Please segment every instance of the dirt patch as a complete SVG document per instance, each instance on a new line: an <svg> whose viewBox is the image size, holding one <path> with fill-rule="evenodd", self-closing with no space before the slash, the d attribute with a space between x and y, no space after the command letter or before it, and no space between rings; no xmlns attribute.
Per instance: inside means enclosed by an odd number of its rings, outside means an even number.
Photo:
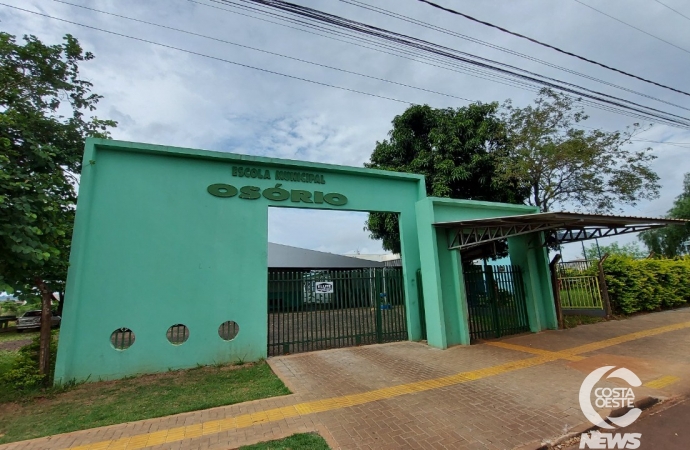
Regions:
<svg viewBox="0 0 690 450"><path fill-rule="evenodd" d="M22 347L31 343L32 339L27 337L26 339L22 339L10 341L0 342L0 351L17 351Z"/></svg>

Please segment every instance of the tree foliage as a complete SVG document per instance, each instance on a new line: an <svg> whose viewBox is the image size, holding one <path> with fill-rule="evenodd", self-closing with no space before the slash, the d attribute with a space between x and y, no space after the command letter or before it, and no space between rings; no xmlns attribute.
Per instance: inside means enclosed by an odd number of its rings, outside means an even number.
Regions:
<svg viewBox="0 0 690 450"><path fill-rule="evenodd" d="M581 122L587 119L583 109L571 97L545 89L541 91L534 104L523 108L513 107L509 100L505 105L504 116L510 140L509 150L501 165L501 176L506 180L520 180L521 186L529 191L529 204L539 207L542 212L551 211L555 207L568 205L593 212L609 212L619 208L621 204L635 205L639 200L658 198L658 176L649 166L654 157L649 148L641 151L630 151L625 146L639 127L636 123L632 129L625 132L585 131L579 128Z"/></svg>
<svg viewBox="0 0 690 450"><path fill-rule="evenodd" d="M49 333L50 302L54 291L61 290L65 281L76 198L75 186L80 172L85 136L108 137L108 128L117 125L112 121L88 117L102 97L91 92L92 83L80 78L79 64L93 59L93 54L83 51L75 37L66 35L62 44L46 45L33 36L25 36L22 44L17 43L15 37L6 33L0 34L0 290L15 291L22 297L40 295L43 300L43 323L48 324L41 334ZM47 355L48 336L43 336L43 353ZM47 358L42 361L43 374L47 369Z"/></svg>
<svg viewBox="0 0 690 450"><path fill-rule="evenodd" d="M526 194L512 180L495 176L498 157L506 153L508 143L504 126L497 114L498 104L478 104L459 108L435 109L425 105L411 106L402 114L394 118L388 140L377 142L369 163L364 166L371 168L425 175L427 192L430 196L515 203L523 203ZM400 240L397 215L386 213L370 213L367 225L373 239L383 239L383 248L396 253L400 253Z"/></svg>
<svg viewBox="0 0 690 450"><path fill-rule="evenodd" d="M64 280L74 211L76 175L80 172L85 136L107 137L107 127L116 126L114 122L85 117L85 112L94 110L101 97L90 92L91 83L80 78L78 64L93 59L91 52L84 53L76 39L69 35L65 36L64 43L50 46L42 43L35 36L24 36L24 45L16 44L15 37L5 33L0 33L0 145L0 155L0 289L18 290L21 295L36 287L35 280L39 277L50 291L58 289Z"/></svg>
<svg viewBox="0 0 690 450"><path fill-rule="evenodd" d="M645 232L640 234L640 238L651 252L658 256L673 257L688 253L688 249L687 245L690 245L690 223L683 226L670 226ZM667 214L667 218L682 219L690 220L690 173L686 173L684 177L683 192L676 198L672 207Z"/></svg>
<svg viewBox="0 0 690 450"><path fill-rule="evenodd" d="M620 256L633 259L639 259L647 257L648 253L641 249L637 243L633 242L621 245L617 242L614 242L608 245L602 245L597 248L596 244L590 244L590 246L585 249L585 258L591 260L600 259L600 254L603 258L603 255L608 254L612 256Z"/></svg>

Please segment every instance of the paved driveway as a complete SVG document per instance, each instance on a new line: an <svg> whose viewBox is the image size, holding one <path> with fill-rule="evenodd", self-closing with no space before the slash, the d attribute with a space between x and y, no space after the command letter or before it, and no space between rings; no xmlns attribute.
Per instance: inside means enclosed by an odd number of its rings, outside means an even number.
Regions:
<svg viewBox="0 0 690 450"><path fill-rule="evenodd" d="M293 395L91 430L2 446L1 450L70 448L89 449L199 449L203 448L226 449L249 443L283 437L296 432L317 431L326 438L332 448L375 449L426 448L475 449L535 448L543 441L561 435L586 421L578 405L578 391L586 375L594 369L606 365L625 366L637 374L645 385L635 389L635 396L669 396L690 393L690 309L638 316L632 319L582 326L575 329L524 335L467 347L458 346L444 351L431 348L422 343L406 342L325 351L272 358L268 362L292 390Z"/></svg>

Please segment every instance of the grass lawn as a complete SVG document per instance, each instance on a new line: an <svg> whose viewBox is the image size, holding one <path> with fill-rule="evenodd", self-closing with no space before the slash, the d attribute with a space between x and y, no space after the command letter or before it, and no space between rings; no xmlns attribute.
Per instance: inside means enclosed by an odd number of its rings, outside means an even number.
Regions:
<svg viewBox="0 0 690 450"><path fill-rule="evenodd" d="M564 328L573 328L580 325L591 324L606 321L606 319L602 317L598 317L582 315L563 315Z"/></svg>
<svg viewBox="0 0 690 450"><path fill-rule="evenodd" d="M240 447L240 450L290 450L294 449L305 450L328 450L330 448L326 442L320 435L313 433L303 433L301 434L296 434L283 439L265 442L247 446Z"/></svg>
<svg viewBox="0 0 690 450"><path fill-rule="evenodd" d="M0 374L2 374L9 370L13 362L17 352L12 352L0 351ZM0 389L3 389L2 383L0 383ZM0 398L2 398L2 391L0 390L0 394Z"/></svg>
<svg viewBox="0 0 690 450"><path fill-rule="evenodd" d="M39 334L39 330L33 331L25 331L20 333L16 331L15 327L11 327L7 330L3 330L0 333L0 343L5 342L20 340L31 339Z"/></svg>
<svg viewBox="0 0 690 450"><path fill-rule="evenodd" d="M135 377L115 381L87 383L60 389L56 388L19 394L0 381L0 443L4 443L131 421L146 419L287 394L291 393L272 371L265 361L253 364L214 366ZM7 370L16 356L16 352L0 351L0 376Z"/></svg>

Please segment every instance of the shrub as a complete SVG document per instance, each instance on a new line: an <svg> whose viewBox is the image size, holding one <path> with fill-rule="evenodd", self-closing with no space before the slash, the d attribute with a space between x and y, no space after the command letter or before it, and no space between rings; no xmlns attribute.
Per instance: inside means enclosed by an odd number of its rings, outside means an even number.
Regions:
<svg viewBox="0 0 690 450"><path fill-rule="evenodd" d="M40 387L46 382L45 375L39 374L39 362L40 336L36 336L31 343L21 348L18 352L18 356L11 367L6 373L2 375L2 381L11 386L16 390L24 391ZM52 382L57 352L57 341L54 331L51 336L50 353L50 361L51 365L48 383Z"/></svg>
<svg viewBox="0 0 690 450"><path fill-rule="evenodd" d="M604 268L611 305L614 313L630 314L641 311L651 311L675 307L687 303L690 299L690 257L671 259L651 259L637 260L622 256L612 256L605 261Z"/></svg>

